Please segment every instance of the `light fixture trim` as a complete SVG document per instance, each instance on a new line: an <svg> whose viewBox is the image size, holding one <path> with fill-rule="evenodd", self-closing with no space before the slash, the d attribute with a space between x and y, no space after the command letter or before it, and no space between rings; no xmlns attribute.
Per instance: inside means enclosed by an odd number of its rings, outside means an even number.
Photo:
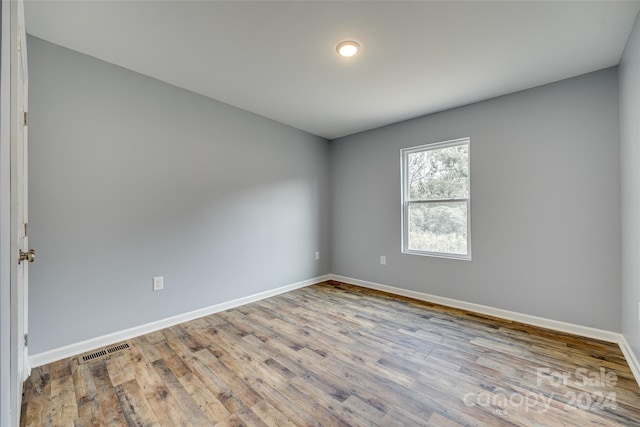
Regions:
<svg viewBox="0 0 640 427"><path fill-rule="evenodd" d="M336 48L337 53L341 56L347 58L352 57L358 54L361 50L361 46L358 42L351 40L346 40L339 43Z"/></svg>

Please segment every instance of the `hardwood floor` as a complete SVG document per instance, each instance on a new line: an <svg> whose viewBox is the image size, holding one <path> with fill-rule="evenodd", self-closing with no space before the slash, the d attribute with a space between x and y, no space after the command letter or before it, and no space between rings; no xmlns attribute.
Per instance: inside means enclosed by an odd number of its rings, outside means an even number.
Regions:
<svg viewBox="0 0 640 427"><path fill-rule="evenodd" d="M510 322L329 281L159 331L128 341L132 348L81 364L74 357L34 369L25 389L22 424L28 426L156 426L283 426L287 425L340 426L640 426L640 391L617 345Z"/></svg>

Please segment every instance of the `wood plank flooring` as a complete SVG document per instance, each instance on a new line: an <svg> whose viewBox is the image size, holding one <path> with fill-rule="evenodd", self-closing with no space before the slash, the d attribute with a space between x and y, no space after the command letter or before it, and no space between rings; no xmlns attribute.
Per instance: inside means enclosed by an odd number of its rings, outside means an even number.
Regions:
<svg viewBox="0 0 640 427"><path fill-rule="evenodd" d="M640 426L640 391L617 345L488 317L335 282L326 282L185 323L128 341L132 348L81 365L74 357L34 369L25 389L22 426L35 426L444 426Z"/></svg>

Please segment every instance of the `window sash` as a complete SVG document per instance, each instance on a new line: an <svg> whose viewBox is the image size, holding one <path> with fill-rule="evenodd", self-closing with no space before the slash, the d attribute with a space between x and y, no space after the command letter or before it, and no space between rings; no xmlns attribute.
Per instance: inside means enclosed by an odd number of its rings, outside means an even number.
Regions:
<svg viewBox="0 0 640 427"><path fill-rule="evenodd" d="M407 220L406 241L405 253L445 257L448 258L458 258L467 259L470 255L470 239L468 238L470 229L469 206L469 200L465 199L457 199L444 201L439 200L418 202L412 201L406 203ZM465 212L466 222L464 226L466 237L464 244L465 251L463 253L444 250L438 251L434 251L423 249L411 248L409 238L411 234L411 225L410 221L411 207L413 206L428 205L463 205Z"/></svg>

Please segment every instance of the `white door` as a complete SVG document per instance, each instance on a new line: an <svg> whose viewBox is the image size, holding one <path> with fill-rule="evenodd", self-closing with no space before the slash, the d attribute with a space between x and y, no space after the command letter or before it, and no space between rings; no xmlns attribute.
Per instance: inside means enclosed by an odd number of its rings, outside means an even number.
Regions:
<svg viewBox="0 0 640 427"><path fill-rule="evenodd" d="M2 1L2 6L0 81L0 212L0 307L0 363L2 367L0 378L0 426L19 426L22 385L29 373L25 336L27 329L27 304L28 262L33 260L33 256L28 250L27 230L25 226L27 222L27 131L24 113L27 109L27 78L26 43L23 6L22 0Z"/></svg>
<svg viewBox="0 0 640 427"><path fill-rule="evenodd" d="M17 244L19 249L17 256L17 276L16 284L17 308L16 312L18 343L19 364L19 372L23 382L29 375L27 339L28 329L28 278L29 262L33 262L35 258L35 252L29 248L28 237L28 79L27 56L26 35L23 2L19 0L17 10L17 28L18 40L17 49L16 86L17 92L16 101L17 105L16 144L16 212Z"/></svg>
<svg viewBox="0 0 640 427"><path fill-rule="evenodd" d="M17 393L15 400L14 414L20 414L22 384L30 374L27 343L28 321L28 265L35 259L35 254L28 246L28 148L27 140L28 120L28 91L26 38L23 1L11 1L11 150L11 215L12 237L11 306L11 350L12 394Z"/></svg>

